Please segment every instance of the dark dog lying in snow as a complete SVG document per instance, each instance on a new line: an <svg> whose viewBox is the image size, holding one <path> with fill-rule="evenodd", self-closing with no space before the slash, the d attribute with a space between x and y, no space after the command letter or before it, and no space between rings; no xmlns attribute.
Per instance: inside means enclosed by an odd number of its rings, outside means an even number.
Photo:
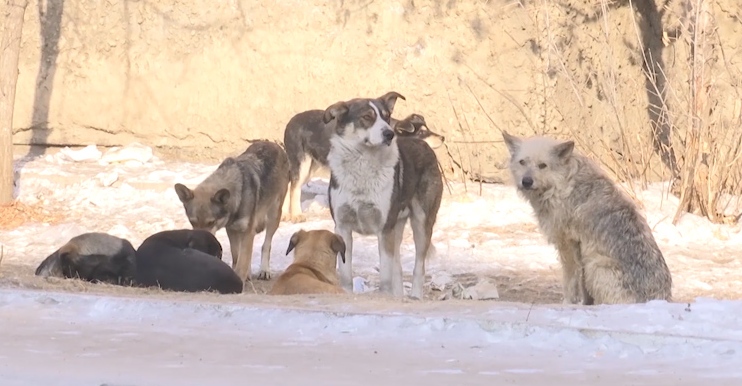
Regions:
<svg viewBox="0 0 742 386"><path fill-rule="evenodd" d="M221 244L211 233L202 230L180 229L160 232L152 235L144 240L136 252L136 281L139 286L146 287L156 286L165 290L189 292L212 291L217 291L223 294L241 293L243 289L243 282L235 272L225 263L221 260L222 252Z"/></svg>
<svg viewBox="0 0 742 386"><path fill-rule="evenodd" d="M45 277L76 278L91 282L102 282L111 284L130 285L135 276L135 249L129 241L104 233L93 232L81 234L71 239L67 243L43 260L36 270L35 275Z"/></svg>

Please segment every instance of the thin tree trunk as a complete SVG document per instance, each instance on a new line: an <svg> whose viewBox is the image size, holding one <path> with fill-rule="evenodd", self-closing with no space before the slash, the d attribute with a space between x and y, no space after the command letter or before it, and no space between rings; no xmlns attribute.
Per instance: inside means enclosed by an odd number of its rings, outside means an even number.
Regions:
<svg viewBox="0 0 742 386"><path fill-rule="evenodd" d="M12 126L16 86L18 75L18 65L20 50L20 46L25 10L28 4L28 0L4 0L0 9L0 204L10 203L13 199L14 181L13 159Z"/></svg>

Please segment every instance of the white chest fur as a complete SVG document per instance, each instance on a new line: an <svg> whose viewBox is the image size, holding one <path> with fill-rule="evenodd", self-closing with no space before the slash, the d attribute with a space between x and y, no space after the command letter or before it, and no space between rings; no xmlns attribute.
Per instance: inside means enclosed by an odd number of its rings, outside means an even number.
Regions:
<svg viewBox="0 0 742 386"><path fill-rule="evenodd" d="M330 197L335 222L338 226L351 228L355 232L366 235L375 234L381 231L385 224L390 210L395 178L395 167L399 159L399 153L395 139L390 146L367 147L353 148L346 147L341 138L333 138L332 148L328 156L328 161L337 186L330 189Z"/></svg>

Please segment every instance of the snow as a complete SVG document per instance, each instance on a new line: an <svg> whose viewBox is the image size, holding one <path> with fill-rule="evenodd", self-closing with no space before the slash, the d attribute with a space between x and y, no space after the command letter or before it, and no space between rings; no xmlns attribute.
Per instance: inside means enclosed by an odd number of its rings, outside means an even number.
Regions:
<svg viewBox="0 0 742 386"><path fill-rule="evenodd" d="M606 385L620 385L638 381L674 385L713 380L732 380L741 376L742 338L736 316L742 312L742 303L729 301L698 301L689 311L686 305L652 302L645 305L581 308L500 304L489 309L424 311L414 314L398 309L370 312L357 304L336 305L321 311L311 309L311 304L294 309L270 305L221 303L62 294L52 292L0 290L0 375L7 384L49 383L62 384L57 374L63 372L68 385L96 382L125 382L129 384L198 384L208 378L208 384L230 384L245 376L270 382L305 384L348 384L371 385L383 380L398 383L403 380L436 385L516 380L562 385L592 379ZM25 362L46 364L33 370L23 367ZM137 371L121 371L131 365Z"/></svg>
<svg viewBox="0 0 742 386"><path fill-rule="evenodd" d="M398 375L374 375L375 379L396 382L405 377L429 384L485 382L503 378L558 385L561 379L591 379L598 373L601 384L615 380L665 380L674 385L694 379L739 377L742 352L742 301L737 300L742 289L742 234L740 226L718 225L688 213L675 226L671 223L679 200L667 194L667 184L658 183L636 193L673 274L675 297L685 300L681 303L653 302L638 305L574 307L473 300L383 304L357 299L341 304L314 299L297 308L225 301L214 304L151 298L81 295L0 289L0 362L28 357L39 363L56 363L68 348L53 345L84 335L99 351L74 354L69 363L98 362L100 373L129 384L159 384L155 379L178 380L179 384L199 384L198 368L208 368L216 384L229 383L229 377L241 374L268 381L278 374L299 384L310 384L305 375L327 380L316 384L343 384L335 371L368 371L353 364L354 355ZM129 239L136 248L148 235L167 229L190 228L173 186L177 181L193 188L218 166L159 160L146 146L135 144L129 147L101 151L95 146L17 161L19 201L67 214L62 224L29 224L0 234L5 253L3 264L27 265L30 275L37 264L70 238L83 232L100 231ZM513 186L451 183L451 194L446 190L433 237L437 254L425 265L436 286L444 287L456 281L456 275L520 277L520 287L537 287L542 275L559 273L556 253L538 231L530 206L516 195ZM314 178L302 191L316 196L302 204L310 219L303 224L281 223L273 242L271 269L275 275L291 263L285 252L290 236L299 229L334 229L327 207L327 179ZM378 248L374 237L354 236L354 286L359 293L373 291L378 283ZM158 343L154 347L170 347L159 361L148 354L126 362L144 368L142 375L111 371L103 358L138 354L149 349L124 344L132 338L146 346L150 340ZM33 370L0 363L0 374L12 384L25 384ZM401 252L404 272L409 275L414 264L414 245L408 226ZM253 272L258 271L263 234L254 241ZM331 359L322 365L305 362L306 350ZM224 262L232 262L225 231L216 233L224 248ZM69 385L94 381L79 374L71 376ZM35 379L42 384L56 378L41 371ZM184 352L174 370L166 370L178 351ZM368 350L391 350L395 352L369 357ZM272 353L265 358L252 351L260 349ZM62 370L49 364L48 372Z"/></svg>

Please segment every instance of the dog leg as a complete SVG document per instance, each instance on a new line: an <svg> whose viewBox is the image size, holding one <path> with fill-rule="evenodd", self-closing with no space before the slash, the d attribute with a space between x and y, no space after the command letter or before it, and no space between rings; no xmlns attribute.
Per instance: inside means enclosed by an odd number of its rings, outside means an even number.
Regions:
<svg viewBox="0 0 742 386"><path fill-rule="evenodd" d="M432 227L427 226L422 208L417 205L413 202L413 209L411 217L411 227L413 232L413 236L415 244L415 263L413 273L413 277L411 297L422 300L424 297L424 293L423 289L425 281L425 262L431 247Z"/></svg>
<svg viewBox="0 0 742 386"><path fill-rule="evenodd" d="M258 280L270 280L271 276L270 271L270 256L273 237L280 223L280 207L276 207L278 208L270 212L266 224L264 242L261 249L261 258L260 271L258 275Z"/></svg>
<svg viewBox="0 0 742 386"><path fill-rule="evenodd" d="M236 274L241 278L243 282L251 280L251 264L255 231L251 225L245 233L243 233L240 242L239 255L235 269Z"/></svg>
<svg viewBox="0 0 742 386"><path fill-rule="evenodd" d="M339 256L338 259L340 282L341 286L349 292L353 294L352 265L353 247L352 230L348 229L343 229L336 226L334 232L342 237L346 245L345 262L343 263Z"/></svg>
<svg viewBox="0 0 742 386"><path fill-rule="evenodd" d="M298 180L291 183L290 192L290 215L293 223L297 223L306 221L306 216L302 213L301 204L301 188L309 179L311 175L311 170L313 162L314 162L310 156L306 155L304 159L300 163Z"/></svg>
<svg viewBox="0 0 742 386"><path fill-rule="evenodd" d="M583 266L579 271L579 279L578 286L579 290L578 294L580 294L582 298L582 305L594 305L595 303L593 298L590 294L587 288L585 269Z"/></svg>
<svg viewBox="0 0 742 386"><path fill-rule="evenodd" d="M580 296L582 292L580 282L582 278L581 269L578 256L579 252L579 244L571 240L564 239L559 241L556 246L562 267L563 281L564 304L578 304L584 301Z"/></svg>
<svg viewBox="0 0 742 386"><path fill-rule="evenodd" d="M393 296L400 297L404 296L404 290L402 276L401 260L398 252L395 253L396 237L397 232L395 228L390 230L383 230L378 234L380 262L380 292L392 294Z"/></svg>
<svg viewBox="0 0 742 386"><path fill-rule="evenodd" d="M230 249L232 256L232 269L236 269L238 259L240 250L240 243L241 239L238 231L232 230L228 228L226 230L230 244Z"/></svg>
<svg viewBox="0 0 742 386"><path fill-rule="evenodd" d="M284 198L284 200L282 206L282 210L281 221L290 221L291 219L290 211L291 193L291 189L293 185L290 181Z"/></svg>
<svg viewBox="0 0 742 386"><path fill-rule="evenodd" d="M584 270L585 274L585 286L594 299L595 304L628 304L640 302L635 293L624 287L622 278L623 274L618 266L614 261L607 257L599 254L591 254L589 260L587 260Z"/></svg>

